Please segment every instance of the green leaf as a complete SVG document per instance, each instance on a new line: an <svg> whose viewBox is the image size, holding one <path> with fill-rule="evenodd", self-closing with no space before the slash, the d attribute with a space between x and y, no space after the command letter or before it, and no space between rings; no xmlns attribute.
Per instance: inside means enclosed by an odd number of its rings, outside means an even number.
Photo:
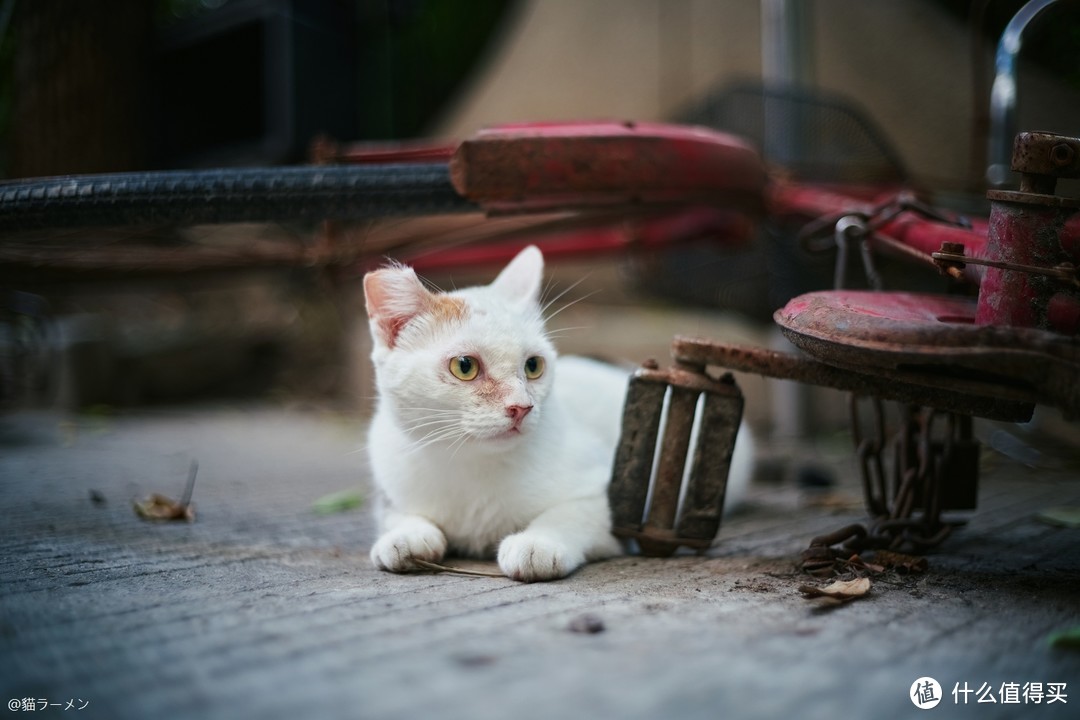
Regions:
<svg viewBox="0 0 1080 720"><path fill-rule="evenodd" d="M348 511L362 505L364 500L363 496L358 490L344 490L319 497L312 505L312 509L318 514L324 515Z"/></svg>
<svg viewBox="0 0 1080 720"><path fill-rule="evenodd" d="M1073 649L1074 650L1080 649L1080 626L1075 626L1070 628L1052 633L1048 636L1047 641L1048 645L1053 648Z"/></svg>
<svg viewBox="0 0 1080 720"><path fill-rule="evenodd" d="M1080 528L1080 506L1059 506L1047 508L1039 513L1036 518L1043 522L1060 527L1073 529Z"/></svg>

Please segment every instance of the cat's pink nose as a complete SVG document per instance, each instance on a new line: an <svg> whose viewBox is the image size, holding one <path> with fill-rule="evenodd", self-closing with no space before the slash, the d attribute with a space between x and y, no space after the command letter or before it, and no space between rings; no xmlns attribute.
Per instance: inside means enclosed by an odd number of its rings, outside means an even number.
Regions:
<svg viewBox="0 0 1080 720"><path fill-rule="evenodd" d="M513 422L514 427L518 426L533 408L533 406L511 405L506 408L507 415Z"/></svg>

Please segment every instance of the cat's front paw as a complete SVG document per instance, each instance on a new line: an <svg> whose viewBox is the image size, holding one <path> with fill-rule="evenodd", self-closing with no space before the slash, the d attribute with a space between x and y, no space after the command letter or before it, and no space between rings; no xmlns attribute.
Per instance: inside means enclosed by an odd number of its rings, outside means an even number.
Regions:
<svg viewBox="0 0 1080 720"><path fill-rule="evenodd" d="M370 555L373 564L379 569L399 573L417 569L414 559L435 562L440 562L446 553L447 542L444 534L436 526L426 523L412 523L405 527L396 528L382 535L373 546Z"/></svg>
<svg viewBox="0 0 1080 720"><path fill-rule="evenodd" d="M574 551L562 543L525 531L506 537L500 544L497 556L499 566L503 573L512 579L527 582L554 580L567 576L585 562L584 553Z"/></svg>

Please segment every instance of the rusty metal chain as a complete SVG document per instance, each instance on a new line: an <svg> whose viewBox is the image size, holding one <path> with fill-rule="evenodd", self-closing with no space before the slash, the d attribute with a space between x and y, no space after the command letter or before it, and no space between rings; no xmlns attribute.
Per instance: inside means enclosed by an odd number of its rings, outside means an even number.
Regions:
<svg viewBox="0 0 1080 720"><path fill-rule="evenodd" d="M904 406L901 428L891 440L886 436L883 403L879 397L869 397L870 418L863 418L858 395L849 397L852 432L866 507L871 519L867 526L855 524L813 539L803 555L803 570L831 573L837 560L844 560L856 552L871 549L922 553L945 540L957 523L942 520L942 490L944 475L962 465L972 483L977 482L977 455L974 462L956 462L953 457L956 444L962 442L967 450L978 445L971 438L971 416L962 416L914 406ZM884 283L874 264L873 244L889 245L907 253L913 250L876 232L903 213L910 212L943 223L970 228L972 223L963 216L945 213L917 199L914 194L904 191L865 211L851 211L824 216L804 226L798 237L803 248L814 253L836 248L835 289L845 287L849 248L857 242L868 286L880 291ZM890 446L894 455L890 473L886 473L884 456ZM941 438L935 438L934 429L937 419L943 418L945 429ZM964 461L972 460L971 452L966 452Z"/></svg>
<svg viewBox="0 0 1080 720"><path fill-rule="evenodd" d="M869 398L873 413L872 435L864 434L860 420L858 405L859 396L853 393L849 397L849 410L851 418L852 433L864 491L865 504L871 515L876 517L887 513L887 488L882 456L887 440L885 436L884 416L881 399L877 397Z"/></svg>
<svg viewBox="0 0 1080 720"><path fill-rule="evenodd" d="M856 215L848 215L839 219L835 224L834 239L837 250L834 275L834 289L843 289L846 284L846 275L849 243L858 243L864 273L868 283L872 289L879 291L884 289L883 281L874 264L873 253L870 242L873 235L863 217Z"/></svg>
<svg viewBox="0 0 1080 720"><path fill-rule="evenodd" d="M909 405L903 406L901 429L887 443L882 400L875 397L866 398L870 408L869 422L863 420L859 396L852 395L850 402L853 437L867 509L871 519L867 525L855 524L813 539L802 557L802 569L813 574L831 574L835 563L865 550L887 550L895 552L923 553L942 543L960 522L945 520L941 514L947 509L943 493L946 482L958 479L951 475L968 474L958 480L974 484L977 480L978 443L973 440L971 417ZM890 474L886 476L884 454L890 446L894 455ZM968 505L968 500L958 500L959 505ZM943 432L934 433L940 423Z"/></svg>
<svg viewBox="0 0 1080 720"><path fill-rule="evenodd" d="M971 221L962 215L945 212L920 200L911 191L903 191L868 209L847 211L823 216L808 223L799 231L798 238L801 247L810 252L822 252L835 248L837 252L834 275L834 289L843 289L846 285L847 260L850 244L857 243L867 284L874 290L883 290L883 280L876 268L873 255L874 245L888 246L897 252L913 256L922 261L931 260L918 251L876 231L894 220L903 213L912 213L940 223L971 229ZM957 280L963 279L963 274L946 259L934 262L941 270ZM1053 270L1059 274L1067 272L1066 268Z"/></svg>
<svg viewBox="0 0 1080 720"><path fill-rule="evenodd" d="M918 199L916 195L909 191L903 191L866 210L851 210L822 216L808 223L802 227L797 236L800 245L809 252L822 252L835 248L835 235L837 224L845 218L856 218L864 224L867 232L872 233L891 222L904 212L910 212L941 223L969 229L973 226L971 220L964 215L952 213L936 208Z"/></svg>

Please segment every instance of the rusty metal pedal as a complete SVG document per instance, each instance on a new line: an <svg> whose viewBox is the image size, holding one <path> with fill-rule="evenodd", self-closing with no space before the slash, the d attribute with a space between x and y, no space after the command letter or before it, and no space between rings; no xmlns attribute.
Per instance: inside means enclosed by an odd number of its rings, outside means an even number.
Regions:
<svg viewBox="0 0 1080 720"><path fill-rule="evenodd" d="M743 411L743 396L730 373L716 380L707 374L704 366L681 364L661 371L653 361L639 369L630 381L623 415L622 430L608 493L613 515L613 532L617 537L636 541L643 555L668 556L681 546L701 551L709 547L719 530L732 454Z"/></svg>

